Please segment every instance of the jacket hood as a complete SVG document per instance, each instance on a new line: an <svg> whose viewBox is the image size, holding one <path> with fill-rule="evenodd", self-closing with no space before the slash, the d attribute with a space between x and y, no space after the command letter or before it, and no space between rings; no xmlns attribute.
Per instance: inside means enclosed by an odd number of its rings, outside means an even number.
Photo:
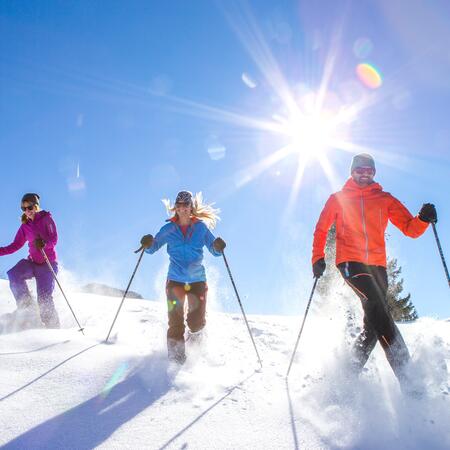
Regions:
<svg viewBox="0 0 450 450"><path fill-rule="evenodd" d="M48 216L52 217L51 216L51 213L47 211L43 210L36 212L33 222L36 223ZM29 218L25 223L30 223L30 222Z"/></svg>
<svg viewBox="0 0 450 450"><path fill-rule="evenodd" d="M170 222L177 223L177 216L173 216L172 218L166 220L166 222ZM191 224L193 224L200 221L201 220L194 216L192 216L191 219Z"/></svg>
<svg viewBox="0 0 450 450"><path fill-rule="evenodd" d="M379 192L383 190L382 186L378 183L374 182L367 186L361 187L350 177L343 186L342 191L344 191L348 194L360 195L362 192L366 194L370 193Z"/></svg>

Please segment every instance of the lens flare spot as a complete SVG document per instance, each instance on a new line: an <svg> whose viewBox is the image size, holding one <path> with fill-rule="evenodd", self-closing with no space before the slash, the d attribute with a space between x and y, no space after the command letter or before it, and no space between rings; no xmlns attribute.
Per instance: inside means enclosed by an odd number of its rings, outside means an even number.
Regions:
<svg viewBox="0 0 450 450"><path fill-rule="evenodd" d="M257 87L257 83L254 81L250 75L244 72L243 74L242 72L241 78L245 85L246 85L251 89L253 89Z"/></svg>
<svg viewBox="0 0 450 450"><path fill-rule="evenodd" d="M118 367L108 381L103 388L101 392L101 398L103 399L107 397L110 392L114 387L116 385L121 381L122 381L127 370L129 366L129 362L124 362Z"/></svg>
<svg viewBox="0 0 450 450"><path fill-rule="evenodd" d="M382 84L382 78L380 73L373 65L366 63L362 63L357 66L356 71L358 77L363 84L367 87L371 89L375 89L379 88Z"/></svg>
<svg viewBox="0 0 450 450"><path fill-rule="evenodd" d="M168 300L168 311L170 312L174 310L176 308L177 304L177 300Z"/></svg>
<svg viewBox="0 0 450 450"><path fill-rule="evenodd" d="M213 146L209 146L207 150L209 155L212 160L219 160L224 158L226 153L226 147L222 145L217 145Z"/></svg>

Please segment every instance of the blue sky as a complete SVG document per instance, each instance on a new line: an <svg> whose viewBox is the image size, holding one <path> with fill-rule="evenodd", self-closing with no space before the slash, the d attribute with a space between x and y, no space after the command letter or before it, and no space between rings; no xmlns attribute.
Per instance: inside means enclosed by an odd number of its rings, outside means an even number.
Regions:
<svg viewBox="0 0 450 450"><path fill-rule="evenodd" d="M227 256L248 313L301 313L312 283L310 260L313 227L329 194L345 183L352 154L366 148L377 158L377 180L416 214L423 202L435 202L439 216L438 231L448 259L450 242L449 182L450 98L448 43L450 11L445 1L435 1L431 10L418 1L280 1L228 2L84 1L15 2L0 2L0 130L2 206L1 245L10 243L19 224L19 201L24 191L40 192L44 209L51 210L60 231L59 254L63 266L83 281L104 281L124 288L137 260L133 252L143 234L156 233L167 217L160 199L174 197L179 189L199 190L223 212L215 233L228 241ZM408 239L390 225L388 250L403 268L404 285L420 315L450 316L449 289L431 230L418 240ZM303 121L319 97L327 118L347 110L349 120L339 120L327 146L311 152L310 140L288 130L312 128ZM159 296L167 257L164 250L146 257L132 287L151 299ZM222 309L236 311L237 306L221 259L205 257ZM381 76L381 85L373 89L355 75L357 64L372 64ZM0 258L1 276L26 252ZM298 109L303 113L300 123L292 113ZM292 149L280 155L279 148Z"/></svg>

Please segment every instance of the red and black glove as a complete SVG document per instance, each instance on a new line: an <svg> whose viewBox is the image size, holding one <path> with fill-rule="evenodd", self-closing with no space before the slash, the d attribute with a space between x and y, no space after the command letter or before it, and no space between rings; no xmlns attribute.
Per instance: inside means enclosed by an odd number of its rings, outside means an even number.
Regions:
<svg viewBox="0 0 450 450"><path fill-rule="evenodd" d="M423 221L429 223L437 223L437 213L434 204L428 203L422 205L422 207L419 213L419 218Z"/></svg>

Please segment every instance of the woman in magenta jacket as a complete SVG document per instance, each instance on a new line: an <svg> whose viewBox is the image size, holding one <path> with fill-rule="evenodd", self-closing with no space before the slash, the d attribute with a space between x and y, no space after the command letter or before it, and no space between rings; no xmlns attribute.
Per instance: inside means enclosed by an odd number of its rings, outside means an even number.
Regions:
<svg viewBox="0 0 450 450"><path fill-rule="evenodd" d="M46 328L59 328L60 324L53 300L54 280L53 275L45 260L43 253L44 251L56 274L58 270L57 256L55 250L58 238L56 226L49 212L40 210L40 196L34 193L28 193L23 196L21 203L23 214L21 218L22 223L17 232L13 242L8 246L0 247L0 256L11 254L19 250L27 241L29 250L28 258L20 260L16 265L7 272L11 288L17 304L17 315L26 317L27 310L32 310L33 300L25 280L36 278L37 300L40 312L40 318Z"/></svg>

